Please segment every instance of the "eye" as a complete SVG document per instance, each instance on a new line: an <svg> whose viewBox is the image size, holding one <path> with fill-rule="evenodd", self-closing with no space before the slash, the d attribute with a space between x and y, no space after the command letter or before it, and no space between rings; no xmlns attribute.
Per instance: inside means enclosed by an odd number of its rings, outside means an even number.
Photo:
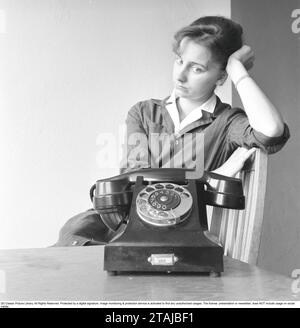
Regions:
<svg viewBox="0 0 300 328"><path fill-rule="evenodd" d="M204 69L200 68L202 67L197 66L193 66L192 69L193 72L196 73L200 73L204 72Z"/></svg>

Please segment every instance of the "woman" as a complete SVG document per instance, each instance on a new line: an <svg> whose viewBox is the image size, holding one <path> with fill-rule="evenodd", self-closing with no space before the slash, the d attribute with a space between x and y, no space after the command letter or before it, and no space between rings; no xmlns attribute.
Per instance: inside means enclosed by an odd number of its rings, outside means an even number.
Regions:
<svg viewBox="0 0 300 328"><path fill-rule="evenodd" d="M170 97L163 100L151 99L137 103L129 112L127 119L127 135L126 150L121 167L121 172L139 168L168 166L177 155L182 152L182 139L189 133L192 137L192 143L197 149L198 145L193 143L198 132L204 134L204 169L228 176L234 176L242 167L245 161L254 151L258 147L270 154L279 151L289 138L289 130L280 113L257 85L253 78L249 75L248 70L253 66L254 54L249 46L242 44L242 27L228 18L217 16L206 16L179 30L175 35L174 47L175 59L173 73L174 89ZM106 243L115 235L108 231L95 211L91 210L80 214L70 219L61 230L59 240L56 246L81 245L89 245ZM243 104L244 110L222 103L214 92L216 87L223 84L229 76L238 92ZM151 141L153 135L167 135L173 137L166 152L153 149ZM187 154L192 157L192 151Z"/></svg>
<svg viewBox="0 0 300 328"><path fill-rule="evenodd" d="M242 44L242 27L229 19L217 16L201 17L190 25L183 28L175 34L174 50L175 58L173 73L174 89L170 97L163 100L150 99L136 104L128 113L127 121L128 137L135 135L144 151L139 150L139 154L143 154L138 162L136 156L136 144L132 138L127 143L127 162L123 163L122 173L129 169L141 167L158 166L163 160L163 154L152 156L148 141L153 133L159 134L166 133L175 135L170 153L174 155L180 147L180 142L183 136L187 134L204 133L204 170L214 170L225 175L233 176L253 151L252 147L258 147L263 149L268 153L274 153L280 150L289 137L289 131L279 112L249 75L248 70L253 66L254 54L249 46ZM228 76L233 82L243 103L244 109L232 108L228 105L221 102L214 92L216 87L223 84ZM241 160L237 168L227 165L220 167L239 146L247 149L239 149L235 155L235 160L241 156ZM145 134L147 138L141 138ZM237 161L231 160L231 164Z"/></svg>

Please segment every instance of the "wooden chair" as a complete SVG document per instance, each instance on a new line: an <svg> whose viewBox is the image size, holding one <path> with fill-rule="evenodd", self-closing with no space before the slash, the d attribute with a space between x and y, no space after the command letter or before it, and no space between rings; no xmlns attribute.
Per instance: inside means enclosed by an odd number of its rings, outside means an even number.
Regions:
<svg viewBox="0 0 300 328"><path fill-rule="evenodd" d="M258 255L262 226L267 175L267 154L258 148L250 159L245 165L242 171L237 174L236 177L242 179L243 183L244 193L246 201L246 205L244 210L231 210L208 206L208 223L210 227L210 234L216 237L224 249L224 254L238 260L252 264L257 264Z"/></svg>

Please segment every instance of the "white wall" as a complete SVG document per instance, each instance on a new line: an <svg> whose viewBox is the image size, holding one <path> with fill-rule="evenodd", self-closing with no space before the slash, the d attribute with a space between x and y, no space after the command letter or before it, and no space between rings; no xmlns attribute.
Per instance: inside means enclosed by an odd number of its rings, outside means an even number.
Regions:
<svg viewBox="0 0 300 328"><path fill-rule="evenodd" d="M100 168L97 158L100 149L96 142L99 133L106 132L118 136L118 125L123 123L128 109L138 101L147 98L161 98L167 96L172 89L171 80L172 61L171 42L173 33L182 26L203 15L212 14L230 15L230 0L201 1L197 0L125 0L94 1L80 0L9 0L0 2L0 100L0 144L1 150L0 173L0 248L20 248L49 246L56 241L59 229L69 217L91 207L88 194L90 187L97 178L109 176L118 172L116 167L104 170ZM230 86L228 83L221 93L222 100L231 102Z"/></svg>

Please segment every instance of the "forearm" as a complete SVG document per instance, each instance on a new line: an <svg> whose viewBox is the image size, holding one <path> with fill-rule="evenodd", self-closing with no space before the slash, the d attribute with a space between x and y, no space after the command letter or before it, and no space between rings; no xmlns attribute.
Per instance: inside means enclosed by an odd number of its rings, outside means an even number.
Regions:
<svg viewBox="0 0 300 328"><path fill-rule="evenodd" d="M236 86L238 92L249 120L250 125L256 130L267 136L272 137L281 136L284 130L284 123L281 115L275 107L264 93L250 76L246 78L239 79L244 76L249 74L241 62L235 60L228 71L228 75Z"/></svg>

